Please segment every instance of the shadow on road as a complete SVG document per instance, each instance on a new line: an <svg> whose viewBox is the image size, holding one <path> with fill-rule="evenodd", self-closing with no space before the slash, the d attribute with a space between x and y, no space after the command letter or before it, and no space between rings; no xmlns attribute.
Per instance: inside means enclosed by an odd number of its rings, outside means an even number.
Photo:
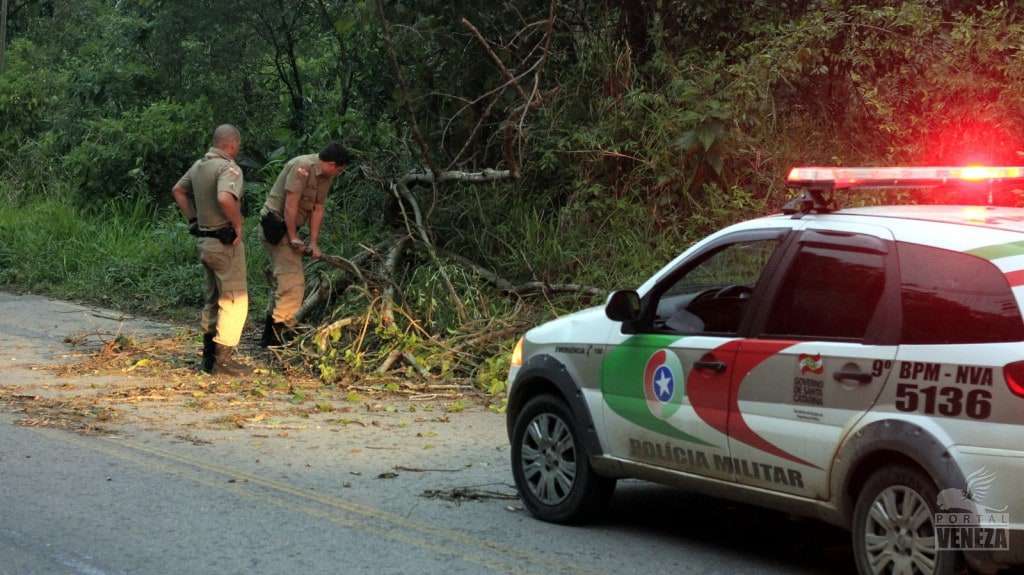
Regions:
<svg viewBox="0 0 1024 575"><path fill-rule="evenodd" d="M720 551L724 557L753 559L770 562L785 571L853 575L856 571L848 532L819 521L794 517L786 514L753 506L687 493L679 490L640 482L621 482L601 528L624 533L631 538L643 537L648 543L661 545L675 543L685 547L703 547L710 551Z"/></svg>

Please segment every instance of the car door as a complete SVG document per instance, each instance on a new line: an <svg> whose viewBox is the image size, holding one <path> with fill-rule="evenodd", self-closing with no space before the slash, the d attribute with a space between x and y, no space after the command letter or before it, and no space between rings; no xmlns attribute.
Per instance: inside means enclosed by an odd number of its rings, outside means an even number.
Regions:
<svg viewBox="0 0 1024 575"><path fill-rule="evenodd" d="M737 339L760 295L763 285L790 232L788 228L740 232L715 240L681 263L648 291L642 300L640 320L626 324L613 335L602 365L601 387L604 406L608 453L614 457L731 480L726 428L728 409L728 380L735 353L725 347Z"/></svg>
<svg viewBox="0 0 1024 575"><path fill-rule="evenodd" d="M759 310L751 328L755 337L736 343L736 366L732 373L728 432L735 481L754 486L823 499L828 498L828 473L833 457L847 430L873 405L884 385L896 356L899 333L899 290L895 244L890 230L877 226L831 222L827 227L810 222L791 245L772 286L765 291L770 304Z"/></svg>

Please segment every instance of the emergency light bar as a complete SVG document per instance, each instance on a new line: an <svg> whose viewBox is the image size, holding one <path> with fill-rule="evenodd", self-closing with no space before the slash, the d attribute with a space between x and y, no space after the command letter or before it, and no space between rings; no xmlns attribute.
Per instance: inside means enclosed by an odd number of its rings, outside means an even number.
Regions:
<svg viewBox="0 0 1024 575"><path fill-rule="evenodd" d="M992 203L993 197L992 190L995 183L1019 183L1024 185L1024 166L948 166L943 167L796 167L791 170L787 179L787 186L803 189L802 195L788 202L782 211L788 214L825 213L836 210L834 191L842 189L867 188L909 188L932 187L960 184L971 186L988 185L988 204Z"/></svg>
<svg viewBox="0 0 1024 575"><path fill-rule="evenodd" d="M849 188L928 187L960 182L967 183L987 183L1017 181L1024 183L1024 167L963 166L963 167L797 167L792 169L787 179L787 185L791 187L819 187L835 189Z"/></svg>

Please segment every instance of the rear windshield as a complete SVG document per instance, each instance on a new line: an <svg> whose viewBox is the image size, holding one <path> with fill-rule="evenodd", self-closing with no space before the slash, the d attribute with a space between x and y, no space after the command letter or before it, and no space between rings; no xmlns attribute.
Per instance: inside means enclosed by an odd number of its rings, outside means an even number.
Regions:
<svg viewBox="0 0 1024 575"><path fill-rule="evenodd" d="M898 242L901 275L902 325L902 344L954 344L1024 341L1024 324L1015 298L1004 274L992 263L979 257L917 244Z"/></svg>

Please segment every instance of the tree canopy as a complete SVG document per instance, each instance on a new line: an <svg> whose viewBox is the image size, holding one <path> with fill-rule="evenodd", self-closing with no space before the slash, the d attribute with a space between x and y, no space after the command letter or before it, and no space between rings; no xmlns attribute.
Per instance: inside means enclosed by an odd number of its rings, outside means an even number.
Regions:
<svg viewBox="0 0 1024 575"><path fill-rule="evenodd" d="M170 205L169 187L207 145L213 126L226 121L241 127L247 195L258 201L284 161L337 138L357 153L360 167L340 177L331 200L347 216L326 222L346 246L370 245L406 224L399 213L410 206L389 186L406 181L434 250L464 255L515 281L576 283L606 288L635 284L693 240L726 223L777 208L784 199L783 176L793 165L1020 163L1024 124L1024 14L1016 2L951 0L859 1L833 0L513 0L9 0L6 67L0 75L0 191L14 203L57 196L97 211L113 199L140 201L158 211ZM414 175L446 170L510 172L485 184L451 181L442 187ZM433 285L433 273L408 270L407 281ZM429 308L435 296L404 294Z"/></svg>

